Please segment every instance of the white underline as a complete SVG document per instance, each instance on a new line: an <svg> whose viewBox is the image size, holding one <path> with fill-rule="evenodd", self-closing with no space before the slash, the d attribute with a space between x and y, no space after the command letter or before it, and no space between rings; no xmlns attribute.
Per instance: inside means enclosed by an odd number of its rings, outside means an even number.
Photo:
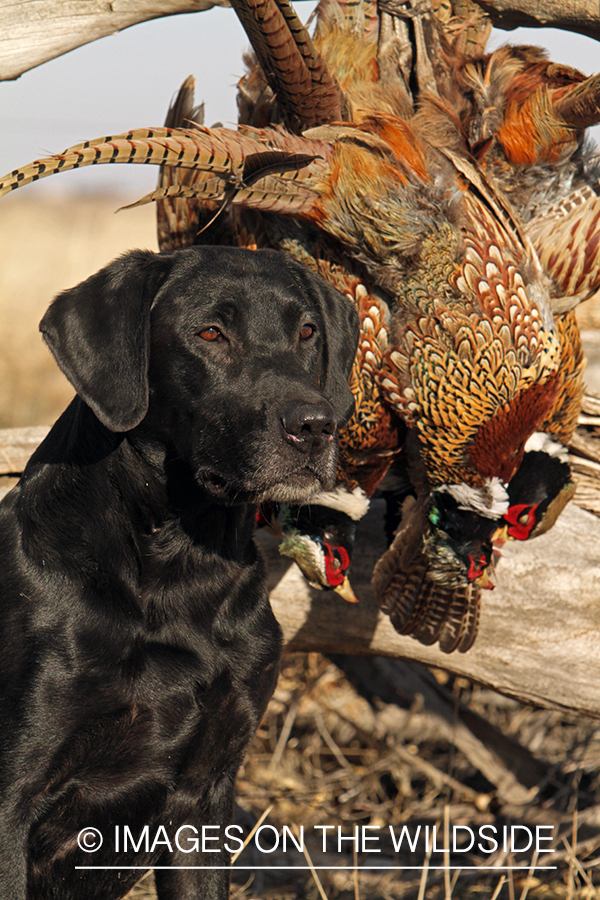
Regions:
<svg viewBox="0 0 600 900"><path fill-rule="evenodd" d="M171 869L182 870L229 870L233 871L242 870L275 870L286 871L291 870L318 871L398 871L411 870L422 871L426 869L430 871L444 870L477 871L528 871L532 869L531 865L525 866L313 866L229 866L122 866L75 866L75 870L167 870ZM534 871L551 870L556 870L558 866L535 866Z"/></svg>

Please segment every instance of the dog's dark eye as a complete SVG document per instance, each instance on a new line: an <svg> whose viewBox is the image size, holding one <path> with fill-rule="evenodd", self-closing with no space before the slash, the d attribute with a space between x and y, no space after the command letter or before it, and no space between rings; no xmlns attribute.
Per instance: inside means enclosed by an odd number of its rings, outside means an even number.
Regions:
<svg viewBox="0 0 600 900"><path fill-rule="evenodd" d="M223 341L224 337L218 328L211 326L199 332L199 337L206 341Z"/></svg>
<svg viewBox="0 0 600 900"><path fill-rule="evenodd" d="M301 327L300 332L300 338L303 342L311 338L315 332L315 327L311 324L307 323Z"/></svg>

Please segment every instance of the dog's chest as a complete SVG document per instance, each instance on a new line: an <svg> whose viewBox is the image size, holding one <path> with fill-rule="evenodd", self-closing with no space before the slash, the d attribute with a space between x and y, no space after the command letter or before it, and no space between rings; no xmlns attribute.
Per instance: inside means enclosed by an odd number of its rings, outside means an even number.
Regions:
<svg viewBox="0 0 600 900"><path fill-rule="evenodd" d="M194 551L170 555L160 563L161 554L152 553L152 563L142 574L140 593L145 623L131 646L131 687L138 708L151 708L155 728L161 732L160 744L168 745L189 739L196 732L202 732L202 743L211 742L211 731L220 734L219 743L223 743L223 729L232 730L228 740L236 742L255 728L273 681L279 653L280 631L269 605L262 561L252 553L246 564L224 560L217 555Z"/></svg>

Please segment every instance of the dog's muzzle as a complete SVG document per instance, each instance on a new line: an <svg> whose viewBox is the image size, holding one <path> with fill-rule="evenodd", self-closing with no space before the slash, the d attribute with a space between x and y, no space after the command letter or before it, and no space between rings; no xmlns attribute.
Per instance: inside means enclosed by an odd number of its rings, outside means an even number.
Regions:
<svg viewBox="0 0 600 900"><path fill-rule="evenodd" d="M337 422L331 406L326 400L319 404L299 404L289 407L282 415L280 421L285 440L301 452L306 454L316 451L320 451L333 441L337 426Z"/></svg>

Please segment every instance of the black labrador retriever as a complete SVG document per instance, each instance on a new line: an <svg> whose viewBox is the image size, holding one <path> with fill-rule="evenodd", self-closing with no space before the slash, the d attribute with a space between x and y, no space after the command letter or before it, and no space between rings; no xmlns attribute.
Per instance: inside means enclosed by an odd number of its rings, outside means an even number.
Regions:
<svg viewBox="0 0 600 900"><path fill-rule="evenodd" d="M317 489L331 487L336 463L336 431L353 409L348 377L358 338L357 316L350 302L294 260L276 252L196 247L162 254L135 250L56 299L40 324L53 355L79 393L32 458L20 482L0 506L0 893L3 900L109 900L123 896L143 872L132 867L154 866L160 900L224 900L228 895L228 848L239 848L229 827L236 773L275 684L281 633L268 603L264 564L252 539L256 504L264 499L303 502Z"/></svg>

